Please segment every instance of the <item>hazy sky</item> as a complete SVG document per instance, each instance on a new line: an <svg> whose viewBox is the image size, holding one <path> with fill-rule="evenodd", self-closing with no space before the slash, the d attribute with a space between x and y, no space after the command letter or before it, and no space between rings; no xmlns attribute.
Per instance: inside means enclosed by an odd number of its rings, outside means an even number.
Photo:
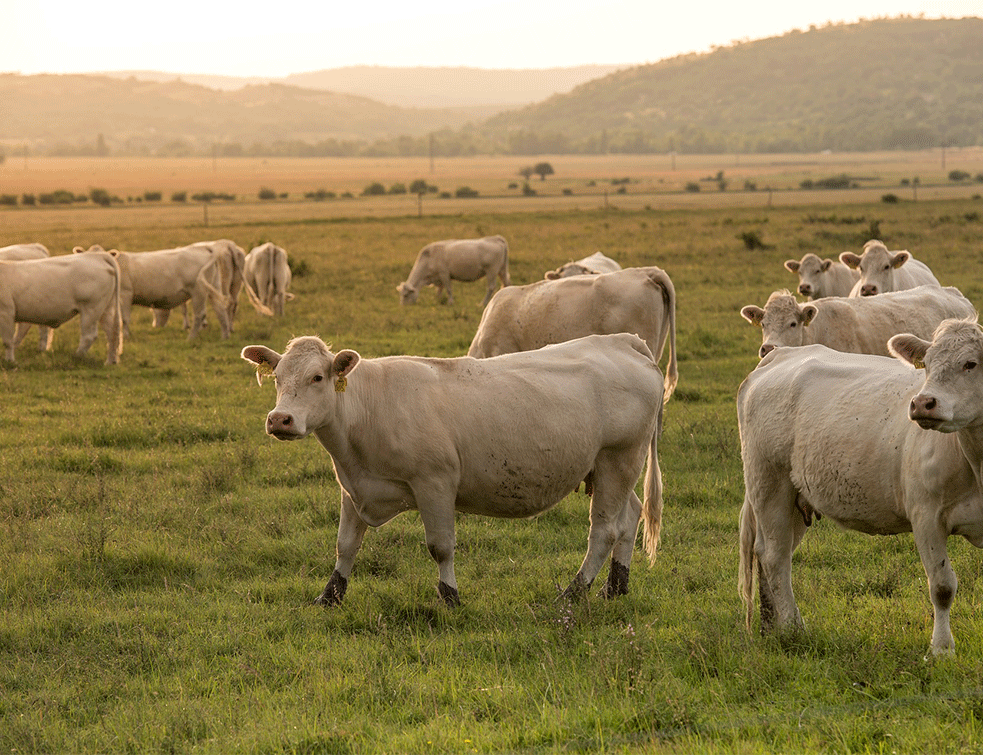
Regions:
<svg viewBox="0 0 983 755"><path fill-rule="evenodd" d="M820 3L750 0L451 0L359 0L343 4L334 0L265 2L208 0L169 0L157 4L131 0L44 0L37 2L2 0L0 15L0 71L26 73L148 69L172 72L272 77L350 65L467 66L490 68L541 68L595 63L640 64L747 39L758 39L826 23L909 14L929 18L983 16L983 0L826 0Z"/></svg>

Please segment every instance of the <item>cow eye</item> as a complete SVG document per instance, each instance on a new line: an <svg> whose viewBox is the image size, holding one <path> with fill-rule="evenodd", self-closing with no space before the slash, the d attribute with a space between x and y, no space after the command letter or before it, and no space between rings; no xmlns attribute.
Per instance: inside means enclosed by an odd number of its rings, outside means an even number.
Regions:
<svg viewBox="0 0 983 755"><path fill-rule="evenodd" d="M793 321L792 323L791 321L790 327L793 328L797 327L797 322Z"/></svg>
<svg viewBox="0 0 983 755"><path fill-rule="evenodd" d="M970 360L963 364L963 369L966 371L970 371L976 368L977 362L973 360Z"/></svg>
<svg viewBox="0 0 983 755"><path fill-rule="evenodd" d="M313 377L313 382L321 382L323 379L323 375L319 374L318 374Z"/></svg>

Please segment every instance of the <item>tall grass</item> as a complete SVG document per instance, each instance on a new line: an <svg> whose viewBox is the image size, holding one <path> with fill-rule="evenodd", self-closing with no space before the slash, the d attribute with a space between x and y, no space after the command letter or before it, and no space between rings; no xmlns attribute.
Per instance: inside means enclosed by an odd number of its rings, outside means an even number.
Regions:
<svg viewBox="0 0 983 755"><path fill-rule="evenodd" d="M827 257L861 246L874 220L890 248L907 248L978 304L983 301L978 201L825 207L474 214L298 223L266 220L205 229L163 223L112 229L95 210L77 214L74 227L55 225L29 235L59 251L78 243L139 250L226 236L243 246L271 239L307 265L282 320L263 319L243 304L233 338L222 342L214 326L190 344L175 322L155 331L140 311L119 366L105 367L98 341L88 359L76 359L74 322L57 330L53 354L37 354L29 338L18 351L18 365L0 370L0 750L26 752L553 752L962 752L983 748L983 622L978 609L982 567L978 551L954 538L949 551L961 583L952 614L957 656L927 662L932 612L912 538L874 539L816 522L795 557L793 579L808 631L797 637L747 635L737 591L737 517L743 494L734 402L737 386L755 363L759 335L738 314L739 309L795 282L781 262L809 250ZM570 604L558 598L586 548L588 499L578 492L538 518L513 522L459 515L457 570L463 606L451 611L439 603L419 516L408 513L367 534L343 605L326 611L310 605L332 570L339 493L327 454L312 440L288 444L266 438L262 423L274 400L271 383L260 387L239 352L245 344L264 343L280 350L292 336L311 333L367 356L404 353L452 356L464 354L477 326L484 284L458 284L453 306L440 305L428 289L415 307L400 307L395 289L427 241L500 232L510 241L513 282L530 283L560 264L599 250L627 265L661 265L675 282L679 303L679 389L668 406L660 453L666 496L662 546L653 568L636 556L627 597ZM746 249L740 234L755 231L768 241L766 248ZM4 216L10 244L19 241L18 212Z"/></svg>

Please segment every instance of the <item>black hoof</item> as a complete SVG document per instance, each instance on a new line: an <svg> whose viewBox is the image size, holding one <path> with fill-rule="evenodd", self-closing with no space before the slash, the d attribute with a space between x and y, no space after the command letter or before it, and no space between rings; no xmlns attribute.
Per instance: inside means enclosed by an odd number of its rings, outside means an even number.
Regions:
<svg viewBox="0 0 983 755"><path fill-rule="evenodd" d="M599 594L604 598L612 598L628 594L629 567L612 560L610 571L606 582Z"/></svg>
<svg viewBox="0 0 983 755"><path fill-rule="evenodd" d="M583 577L578 573L574 579L566 589L559 596L558 600L577 601L581 600L586 594L592 584L585 581Z"/></svg>
<svg viewBox="0 0 983 755"><path fill-rule="evenodd" d="M438 591L441 599L448 607L458 607L461 603L458 590L442 582L438 582Z"/></svg>
<svg viewBox="0 0 983 755"><path fill-rule="evenodd" d="M341 603L347 588L348 580L340 575L336 569L332 574L328 582L321 595L314 600L314 604L325 606L333 606Z"/></svg>

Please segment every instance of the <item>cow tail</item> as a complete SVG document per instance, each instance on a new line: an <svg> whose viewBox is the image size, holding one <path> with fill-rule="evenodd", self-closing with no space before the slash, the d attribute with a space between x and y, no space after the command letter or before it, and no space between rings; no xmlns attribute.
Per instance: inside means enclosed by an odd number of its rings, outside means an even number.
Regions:
<svg viewBox="0 0 983 755"><path fill-rule="evenodd" d="M738 588L745 607L746 626L750 632L752 627L754 606L753 587L753 579L757 560L755 552L756 526L756 520L754 512L749 501L746 497L740 513L740 533L739 537L740 561L738 580Z"/></svg>
<svg viewBox="0 0 983 755"><path fill-rule="evenodd" d="M664 404L660 404L658 411L657 425L650 440L644 486L643 519L644 524L643 535L644 545L650 564L655 562L657 548L660 540L663 503L663 486L657 451L658 439L661 434L663 418Z"/></svg>
<svg viewBox="0 0 983 755"><path fill-rule="evenodd" d="M504 261L503 268L501 273L503 286L510 286L511 284L509 268L509 248L507 240L502 238L504 249Z"/></svg>
<svg viewBox="0 0 983 755"><path fill-rule="evenodd" d="M659 353L655 355L657 361L661 360L662 352L668 338L669 348L669 358L664 379L664 390L663 403L668 402L675 389L678 382L678 374L676 340L676 295L673 283L666 272L657 268L658 273L651 276L652 282L661 287L666 316L662 318L662 329L658 337L658 347Z"/></svg>
<svg viewBox="0 0 983 755"><path fill-rule="evenodd" d="M115 331L116 335L114 339L115 343L110 346L115 351L117 359L123 354L123 345L124 337L122 313L121 300L121 282L122 274L118 259L115 255L111 255L115 277L114 289L112 318L115 324Z"/></svg>
<svg viewBox="0 0 983 755"><path fill-rule="evenodd" d="M197 278L197 283L203 287L207 293L213 305L216 309L220 308L224 311L227 311L227 298L224 293L213 285L208 279L208 275L213 267L217 266L219 257L216 253L212 252L209 260L201 269ZM219 278L221 278L221 272L219 269Z"/></svg>

